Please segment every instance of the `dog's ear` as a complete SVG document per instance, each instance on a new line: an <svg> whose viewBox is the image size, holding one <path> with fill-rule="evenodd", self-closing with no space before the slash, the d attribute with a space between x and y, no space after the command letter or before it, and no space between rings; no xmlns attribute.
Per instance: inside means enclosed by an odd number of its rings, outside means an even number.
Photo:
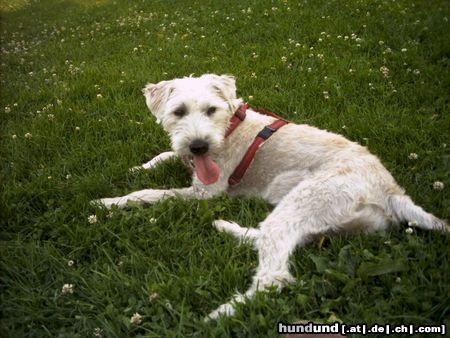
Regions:
<svg viewBox="0 0 450 338"><path fill-rule="evenodd" d="M173 89L169 81L162 81L156 84L147 84L142 91L146 99L146 103L151 112L154 114L157 119L157 121L159 124L162 113L161 109L163 105L168 99Z"/></svg>
<svg viewBox="0 0 450 338"><path fill-rule="evenodd" d="M201 77L205 77L210 80L213 87L227 102L236 98L236 89L235 78L230 75L224 75L206 74Z"/></svg>

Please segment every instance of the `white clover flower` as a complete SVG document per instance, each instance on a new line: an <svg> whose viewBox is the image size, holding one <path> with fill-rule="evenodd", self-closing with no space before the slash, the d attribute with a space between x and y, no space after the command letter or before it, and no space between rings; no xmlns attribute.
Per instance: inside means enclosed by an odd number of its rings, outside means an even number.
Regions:
<svg viewBox="0 0 450 338"><path fill-rule="evenodd" d="M48 114L48 118L49 120L53 120L55 116L53 115L55 114Z"/></svg>
<svg viewBox="0 0 450 338"><path fill-rule="evenodd" d="M380 66L380 71L383 75L383 76L387 78L388 76L389 78L389 70L386 66L382 66L381 68Z"/></svg>
<svg viewBox="0 0 450 338"><path fill-rule="evenodd" d="M64 284L62 288L62 293L64 294L68 293L73 294L74 290L73 291L74 285L72 284Z"/></svg>
<svg viewBox="0 0 450 338"><path fill-rule="evenodd" d="M111 211L110 210L106 216L106 218L111 219L112 218L114 213Z"/></svg>
<svg viewBox="0 0 450 338"><path fill-rule="evenodd" d="M401 51L402 52L406 52L408 50L406 48L402 48Z"/></svg>
<svg viewBox="0 0 450 338"><path fill-rule="evenodd" d="M156 300L160 298L160 294L156 292L152 293L149 297L149 301L152 302L154 300Z"/></svg>
<svg viewBox="0 0 450 338"><path fill-rule="evenodd" d="M247 97L250 99L248 100L253 100L254 97L251 95Z"/></svg>
<svg viewBox="0 0 450 338"><path fill-rule="evenodd" d="M11 137L13 138L11 139L16 139L17 137L16 133L15 135L14 133Z"/></svg>
<svg viewBox="0 0 450 338"><path fill-rule="evenodd" d="M412 160L417 160L418 158L418 154L414 153L410 153L408 156L409 159Z"/></svg>
<svg viewBox="0 0 450 338"><path fill-rule="evenodd" d="M330 97L328 91L323 91L323 95L325 99L329 99Z"/></svg>
<svg viewBox="0 0 450 338"><path fill-rule="evenodd" d="M155 218L150 218L149 222L152 224L156 223L157 221L157 219Z"/></svg>
<svg viewBox="0 0 450 338"><path fill-rule="evenodd" d="M34 136L30 133L26 133L24 136L25 138L30 139Z"/></svg>
<svg viewBox="0 0 450 338"><path fill-rule="evenodd" d="M100 99L101 98L103 98L102 94L99 93L99 95L98 93L96 97Z"/></svg>
<svg viewBox="0 0 450 338"><path fill-rule="evenodd" d="M66 177L67 180L71 179L72 175L71 177L71 174L67 174Z"/></svg>
<svg viewBox="0 0 450 338"><path fill-rule="evenodd" d="M397 277L395 281L397 282L395 283L401 283L401 281L402 281L400 277Z"/></svg>
<svg viewBox="0 0 450 338"><path fill-rule="evenodd" d="M93 332L93 335L96 337L102 337L103 330L101 329L102 328L96 327Z"/></svg>
<svg viewBox="0 0 450 338"><path fill-rule="evenodd" d="M414 69L413 72L414 75L419 75L420 74L420 70L418 69Z"/></svg>
<svg viewBox="0 0 450 338"><path fill-rule="evenodd" d="M413 229L410 227L409 227L404 231L408 234L412 234L413 233Z"/></svg>
<svg viewBox="0 0 450 338"><path fill-rule="evenodd" d="M143 318L140 314L136 312L137 313L134 313L132 317L130 319L130 323L135 324L140 324L142 322L142 318Z"/></svg>
<svg viewBox="0 0 450 338"><path fill-rule="evenodd" d="M70 267L74 266L75 262L73 260L69 260L67 263L68 266Z"/></svg>
<svg viewBox="0 0 450 338"><path fill-rule="evenodd" d="M11 112L11 108L8 106L7 105L4 109L5 113L10 113Z"/></svg>
<svg viewBox="0 0 450 338"><path fill-rule="evenodd" d="M90 224L94 224L97 223L98 219L97 221L97 216L95 215L91 215L88 217L88 221Z"/></svg>
<svg viewBox="0 0 450 338"><path fill-rule="evenodd" d="M433 189L438 190L443 190L444 188L444 183L440 181L435 181L433 184Z"/></svg>
<svg viewBox="0 0 450 338"><path fill-rule="evenodd" d="M76 126L75 129L75 131L80 131L80 127Z"/></svg>
<svg viewBox="0 0 450 338"><path fill-rule="evenodd" d="M287 57L286 56L282 56L281 59L282 62L286 62L287 61Z"/></svg>

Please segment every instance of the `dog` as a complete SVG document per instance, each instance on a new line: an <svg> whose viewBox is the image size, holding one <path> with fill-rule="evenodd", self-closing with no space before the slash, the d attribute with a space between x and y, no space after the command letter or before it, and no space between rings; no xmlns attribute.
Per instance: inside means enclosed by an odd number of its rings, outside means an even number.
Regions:
<svg viewBox="0 0 450 338"><path fill-rule="evenodd" d="M369 232L385 229L390 225L405 222L423 229L436 230L448 230L446 222L437 218L413 203L376 156L372 155L366 148L339 135L302 124L288 123L279 118L259 113L246 105L236 94L235 77L228 75L205 74L199 77L186 77L147 85L143 90L147 106L170 137L173 151L160 154L141 167L149 169L170 158L179 156L192 171L192 187L167 190L148 189L134 192L121 197L99 199L93 202L109 208L114 205L123 208L130 201L151 204L172 197L207 199L225 193L231 196L249 196L260 197L275 206L270 215L255 228L247 228L225 220L215 220L212 225L218 230L232 234L238 239L250 241L258 253L259 263L249 289L243 294L235 294L230 301L220 306L208 315L207 319L215 319L223 315L234 315L236 304L271 286L281 288L285 283L294 282L294 278L289 271L289 257L297 246L305 245L314 236L327 233L362 231ZM236 173L246 160L244 172ZM247 158L247 154L251 149L254 157ZM270 127L278 123L277 129Z"/></svg>

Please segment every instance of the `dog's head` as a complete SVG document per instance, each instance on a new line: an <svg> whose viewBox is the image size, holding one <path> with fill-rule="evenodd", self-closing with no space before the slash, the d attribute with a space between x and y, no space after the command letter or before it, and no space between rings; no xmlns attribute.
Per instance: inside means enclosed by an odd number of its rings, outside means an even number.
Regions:
<svg viewBox="0 0 450 338"><path fill-rule="evenodd" d="M214 183L218 178L218 167L213 160L216 155L220 153L226 131L231 117L242 102L242 100L236 98L236 91L235 80L232 76L226 75L205 74L199 77L188 77L166 81L162 81L156 84L148 84L143 90L147 105L157 120L170 135L172 147L180 156L189 156L193 158L199 179L206 184Z"/></svg>

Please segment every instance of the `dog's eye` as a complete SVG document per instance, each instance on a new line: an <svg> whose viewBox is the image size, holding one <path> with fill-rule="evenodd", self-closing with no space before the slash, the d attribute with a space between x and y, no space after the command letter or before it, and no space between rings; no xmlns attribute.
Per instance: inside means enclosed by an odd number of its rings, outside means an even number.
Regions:
<svg viewBox="0 0 450 338"><path fill-rule="evenodd" d="M209 109L208 107L207 114L209 116L210 116L216 112L216 107L210 107Z"/></svg>
<svg viewBox="0 0 450 338"><path fill-rule="evenodd" d="M181 117L185 115L186 114L186 110L181 108L179 109L178 109L174 111L174 115L179 116L177 117Z"/></svg>

